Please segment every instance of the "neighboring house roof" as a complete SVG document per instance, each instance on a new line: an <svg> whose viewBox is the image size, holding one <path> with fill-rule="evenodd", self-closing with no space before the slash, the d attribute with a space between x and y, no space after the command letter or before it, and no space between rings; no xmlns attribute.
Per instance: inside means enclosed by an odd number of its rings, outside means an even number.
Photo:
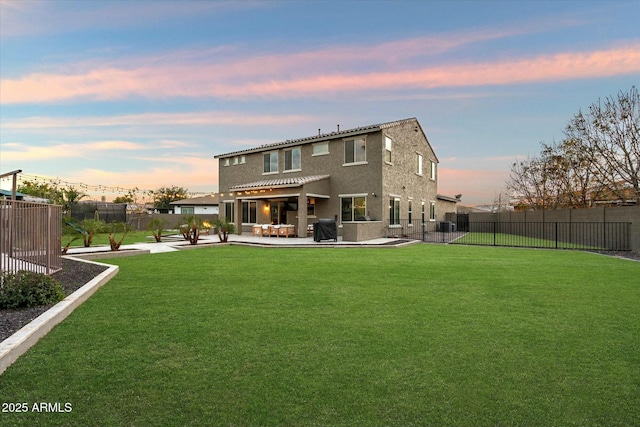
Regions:
<svg viewBox="0 0 640 427"><path fill-rule="evenodd" d="M214 194L216 195L211 195L189 198L176 201L170 203L170 205L183 206L198 206L205 205L209 206L214 205L219 205L219 194Z"/></svg>
<svg viewBox="0 0 640 427"><path fill-rule="evenodd" d="M439 199L445 201L457 203L460 202L460 199L455 197L451 197L439 194L437 194L437 199Z"/></svg>
<svg viewBox="0 0 640 427"><path fill-rule="evenodd" d="M11 197L12 196L12 192L7 190L0 189L0 195ZM25 195L25 194L18 192L16 192L16 197L24 197Z"/></svg>
<svg viewBox="0 0 640 427"><path fill-rule="evenodd" d="M41 203L50 203L50 199L39 197L33 196L16 191L16 199L21 200L26 202ZM11 191L5 190L0 189L0 198L11 198L12 196Z"/></svg>
<svg viewBox="0 0 640 427"><path fill-rule="evenodd" d="M331 175L312 175L314 176L292 177L263 180L250 183L236 185L229 188L232 191L249 190L263 188L277 188L298 187L308 183L319 181L324 179L328 179Z"/></svg>
<svg viewBox="0 0 640 427"><path fill-rule="evenodd" d="M420 131L427 140L426 135L415 117L383 123L371 125L340 131L336 131L324 134L308 137L262 145L258 147L252 148L217 155L213 158L225 158L241 154L256 153L256 152L269 151L276 148L281 148L291 146L295 146L303 144L319 142L336 138L341 137L353 136L370 133L374 131L378 131L405 123L414 122L417 126L416 131Z"/></svg>

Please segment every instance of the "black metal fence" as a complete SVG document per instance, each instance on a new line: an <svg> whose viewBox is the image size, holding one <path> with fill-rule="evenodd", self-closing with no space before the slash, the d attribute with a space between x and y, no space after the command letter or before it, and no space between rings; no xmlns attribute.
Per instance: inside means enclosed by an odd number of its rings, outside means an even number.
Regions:
<svg viewBox="0 0 640 427"><path fill-rule="evenodd" d="M631 223L623 222L467 222L460 224L452 221L432 222L423 223L419 220L402 220L397 224L387 224L387 236L420 240L426 242L477 245L590 250L626 251L631 250Z"/></svg>

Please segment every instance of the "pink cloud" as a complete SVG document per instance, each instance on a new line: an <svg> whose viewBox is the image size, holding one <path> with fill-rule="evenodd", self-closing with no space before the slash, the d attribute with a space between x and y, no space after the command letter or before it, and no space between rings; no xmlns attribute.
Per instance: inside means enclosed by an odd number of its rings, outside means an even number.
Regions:
<svg viewBox="0 0 640 427"><path fill-rule="evenodd" d="M253 114L244 112L224 111L205 111L201 112L179 113L150 113L127 115L118 115L105 117L99 116L63 117L40 117L40 116L3 121L2 125L3 129L26 130L33 130L42 129L47 131L57 128L65 128L123 126L149 126L172 125L210 125L279 126L283 123L307 123L316 121L316 117L300 114L271 115L267 114Z"/></svg>
<svg viewBox="0 0 640 427"><path fill-rule="evenodd" d="M56 144L48 146L40 146L26 145L18 143L11 143L3 144L2 159L7 162L11 161L18 162L22 161L45 160L64 158L82 158L92 153L104 151L117 151L122 150L127 151L145 149L143 145L127 141L97 141L95 142L72 144Z"/></svg>
<svg viewBox="0 0 640 427"><path fill-rule="evenodd" d="M278 55L236 60L218 64L159 64L155 67L121 68L98 68L76 75L43 73L30 74L18 79L5 79L0 82L0 104L46 102L57 102L76 99L94 99L98 100L121 99L134 96L153 98L178 97L225 97L230 98L269 97L293 98L301 96L321 96L334 92L402 89L516 84L589 78L640 73L640 44L632 45L591 52L565 53L521 59L415 68L369 72L347 71L336 74L335 69L353 67L331 57L333 50L317 52L313 60L304 53L286 56ZM362 55L368 58L376 52L365 49ZM400 42L389 45L396 49Z"/></svg>

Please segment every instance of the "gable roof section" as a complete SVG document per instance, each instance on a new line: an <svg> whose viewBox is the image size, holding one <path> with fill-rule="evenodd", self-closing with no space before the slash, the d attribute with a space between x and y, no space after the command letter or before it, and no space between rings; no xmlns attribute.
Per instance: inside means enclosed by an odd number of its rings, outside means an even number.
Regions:
<svg viewBox="0 0 640 427"><path fill-rule="evenodd" d="M264 180L243 184L236 185L229 188L230 191L240 191L273 188L283 188L298 187L308 183L319 181L324 179L328 179L331 175L312 175L314 176L292 177Z"/></svg>
<svg viewBox="0 0 640 427"><path fill-rule="evenodd" d="M254 153L258 152L269 151L274 149L311 143L314 143L341 137L355 136L381 130L406 123L415 122L423 136L427 139L425 134L415 117L361 127L342 131L335 131L330 133L309 137L284 141L276 143L262 145L258 147L221 154L214 156L214 158L224 158L242 154Z"/></svg>

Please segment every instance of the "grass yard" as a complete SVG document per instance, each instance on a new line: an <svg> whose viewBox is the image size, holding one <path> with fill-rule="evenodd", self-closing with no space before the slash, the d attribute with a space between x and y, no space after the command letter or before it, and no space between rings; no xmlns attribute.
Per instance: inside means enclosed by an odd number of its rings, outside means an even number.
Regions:
<svg viewBox="0 0 640 427"><path fill-rule="evenodd" d="M94 426L272 425L425 426L621 426L638 425L640 413L640 263L581 252L435 245L415 245L397 249L319 248L290 249L226 246L108 260L121 268L118 275L5 372L0 377L1 402L27 403L30 413L0 413L0 425L35 426L73 425ZM69 404L70 413L34 413L32 404L42 402Z"/></svg>
<svg viewBox="0 0 640 427"><path fill-rule="evenodd" d="M150 243L155 242L152 231L131 231L126 236L122 243L123 245L139 243ZM93 236L91 247L98 246L109 246L109 238L108 240L109 233L98 233ZM71 243L70 247L83 247L83 242L82 237L77 233L70 235L63 235L62 240L63 246L74 237L78 238ZM123 237L121 232L114 233L114 238L118 241ZM172 233L174 234L178 233L178 230L165 230L164 235Z"/></svg>

